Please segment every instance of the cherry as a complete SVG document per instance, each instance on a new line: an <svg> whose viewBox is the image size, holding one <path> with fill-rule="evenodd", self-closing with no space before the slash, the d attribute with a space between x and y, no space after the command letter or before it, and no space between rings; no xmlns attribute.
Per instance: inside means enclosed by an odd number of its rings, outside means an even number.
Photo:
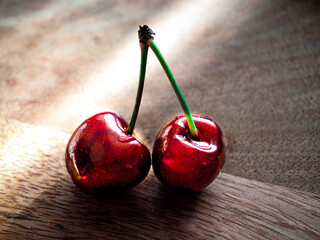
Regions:
<svg viewBox="0 0 320 240"><path fill-rule="evenodd" d="M141 182L147 175L150 169L151 161L149 150L134 136L127 133L126 130L128 126L127 122L120 116L111 112L104 112L95 115L84 121L76 130L71 137L67 146L66 153L66 163L67 169L73 181L80 189L89 194L113 194L128 190Z"/></svg>
<svg viewBox="0 0 320 240"><path fill-rule="evenodd" d="M133 132L137 117L141 101L146 70L148 47L146 43L146 36L151 35L151 33L141 35L139 30L139 36L141 52L141 61L139 82L135 105L129 126L121 116L111 112L105 112L97 114L84 121L75 131L70 139L66 149L66 167L74 183L83 191L89 194L105 194L110 195L128 190L141 182L148 174L151 164L151 159L149 150L136 138Z"/></svg>
<svg viewBox="0 0 320 240"><path fill-rule="evenodd" d="M226 151L222 132L219 126L212 119L199 115L192 115L184 98L177 84L169 67L152 37L153 31L148 31L148 26L144 25L145 32L149 34L146 43L152 49L163 68L175 92L185 114L185 116L179 116L168 122L159 133L156 139L153 150L152 158L152 166L157 178L168 186L181 190L198 191L210 184L216 178L224 164Z"/></svg>
<svg viewBox="0 0 320 240"><path fill-rule="evenodd" d="M121 116L111 112L104 112L95 115L84 121L73 134L68 143L66 153L66 163L68 171L74 183L83 191L90 194L110 193L112 194L130 189L141 182L147 175L149 171L151 160L149 151L135 136L129 135L126 131L128 124Z"/></svg>
<svg viewBox="0 0 320 240"><path fill-rule="evenodd" d="M167 186L182 190L198 191L207 186L217 177L224 164L225 158L225 145L221 129L214 121L207 117L199 115L192 114L193 119L197 127L198 135L198 139L192 139L188 129L187 118L183 115L178 116L166 123L156 138L154 145L152 157L152 164L154 172L158 179Z"/></svg>
<svg viewBox="0 0 320 240"><path fill-rule="evenodd" d="M222 132L219 126L211 119L200 115L192 115L180 90L163 56L153 40L154 32L145 25L138 30L141 50L141 56L140 75L136 101L131 120L129 125L122 117L114 113L108 112L99 113L86 120L78 127L69 140L66 151L66 163L67 169L73 181L80 189L89 194L111 194L128 190L138 184L147 176L151 163L149 149L137 140L133 132L139 109L142 96L147 61L148 47L152 49L166 73L184 111L185 116L178 116L166 124L158 135L154 145L152 165L157 178L162 182L171 187L184 190L198 191L210 184L217 176L224 164L225 158L225 146Z"/></svg>

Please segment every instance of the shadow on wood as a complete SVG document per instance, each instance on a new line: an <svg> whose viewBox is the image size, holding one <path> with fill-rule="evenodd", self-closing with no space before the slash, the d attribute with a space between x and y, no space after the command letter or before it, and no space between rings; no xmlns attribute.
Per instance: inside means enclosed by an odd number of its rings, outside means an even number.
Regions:
<svg viewBox="0 0 320 240"><path fill-rule="evenodd" d="M188 227L195 214L199 214L198 209L198 204L201 199L198 195L194 196L178 196L166 190L158 183L156 178L150 174L147 180L134 189L117 197L111 197L99 198L87 195L83 193L74 186L68 176L58 179L54 186L46 189L32 200L29 205L23 207L19 213L8 217L10 223L5 232L10 235L16 238L21 238L29 234L35 237L46 237L69 238L77 236L77 239L92 239L104 236L109 238L128 239L140 238L181 239L182 236L185 240L190 236L194 236L194 229Z"/></svg>

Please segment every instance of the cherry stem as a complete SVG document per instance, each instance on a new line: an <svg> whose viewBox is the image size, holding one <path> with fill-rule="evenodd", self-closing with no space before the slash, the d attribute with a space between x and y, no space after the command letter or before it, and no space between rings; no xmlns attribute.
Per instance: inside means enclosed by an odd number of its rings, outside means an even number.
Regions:
<svg viewBox="0 0 320 240"><path fill-rule="evenodd" d="M198 132L197 130L190 111L186 102L182 94L180 89L177 84L173 75L171 71L162 54L152 38L151 38L147 40L147 45L151 48L157 57L163 68L178 98L184 112L186 116L190 132L192 138L197 139L198 137Z"/></svg>
<svg viewBox="0 0 320 240"><path fill-rule="evenodd" d="M148 45L144 42L140 42L141 53L141 57L140 72L139 82L134 109L132 115L130 123L126 131L129 135L132 135L136 121L138 114L140 106L143 90L145 77L147 61L148 49Z"/></svg>

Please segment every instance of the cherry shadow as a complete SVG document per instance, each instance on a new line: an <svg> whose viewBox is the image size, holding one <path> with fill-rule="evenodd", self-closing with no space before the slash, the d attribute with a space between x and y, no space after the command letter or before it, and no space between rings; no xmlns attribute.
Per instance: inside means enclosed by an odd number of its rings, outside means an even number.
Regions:
<svg viewBox="0 0 320 240"><path fill-rule="evenodd" d="M6 231L10 233L14 232L14 237L26 237L24 229L28 228L28 234L42 238L49 237L87 239L105 238L112 239L135 239L139 238L162 239L179 239L182 234L188 234L189 229L186 227L193 219L194 215L197 211L197 207L198 203L201 199L201 194L178 194L164 187L160 184L151 172L146 180L130 191L116 196L109 196L99 197L87 195L79 190L72 182L66 172L61 177L56 179L55 184L42 192L40 195L33 199L27 207L24 207L20 213L12 216L10 220L12 223Z"/></svg>

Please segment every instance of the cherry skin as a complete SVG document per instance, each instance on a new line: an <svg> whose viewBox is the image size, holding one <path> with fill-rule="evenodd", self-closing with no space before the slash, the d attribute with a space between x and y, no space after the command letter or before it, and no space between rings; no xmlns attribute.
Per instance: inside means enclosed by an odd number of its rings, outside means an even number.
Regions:
<svg viewBox="0 0 320 240"><path fill-rule="evenodd" d="M192 114L192 116L198 131L198 139L193 140L190 135L188 129L188 124L185 115L178 116L166 123L156 138L153 150L152 159L152 164L155 175L160 181L171 188L184 191L198 191L209 185L219 174L225 162L225 144L221 128L214 121L207 117L200 115Z"/></svg>
<svg viewBox="0 0 320 240"><path fill-rule="evenodd" d="M111 112L104 112L95 115L84 121L75 131L71 137L67 146L65 158L67 169L74 183L84 192L90 194L96 194L113 195L131 189L142 181L148 174L151 164L151 160L150 153L146 146L141 143L134 135L130 135L126 133L127 123L121 116Z"/></svg>

